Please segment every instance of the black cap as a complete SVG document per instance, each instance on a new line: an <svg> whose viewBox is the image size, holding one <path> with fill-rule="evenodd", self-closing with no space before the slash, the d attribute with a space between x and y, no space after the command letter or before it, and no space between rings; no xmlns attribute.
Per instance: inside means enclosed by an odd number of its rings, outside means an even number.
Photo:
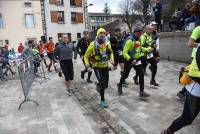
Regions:
<svg viewBox="0 0 200 134"><path fill-rule="evenodd" d="M135 34L135 32L139 32L143 31L142 27L136 26L133 31Z"/></svg>

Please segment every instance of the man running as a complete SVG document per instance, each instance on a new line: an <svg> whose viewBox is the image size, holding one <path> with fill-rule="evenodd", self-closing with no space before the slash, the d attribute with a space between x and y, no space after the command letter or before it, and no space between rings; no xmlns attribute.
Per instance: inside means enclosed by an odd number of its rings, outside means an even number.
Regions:
<svg viewBox="0 0 200 134"><path fill-rule="evenodd" d="M44 62L45 65L47 69L48 67L48 66L46 62L45 57L44 58L46 51L46 47L45 43L44 43L41 41L39 41L39 46L38 46L40 57Z"/></svg>
<svg viewBox="0 0 200 134"><path fill-rule="evenodd" d="M188 46L193 48L197 48L197 50L191 63L188 75L192 80L192 82L191 82L185 86L185 87L187 91L186 95L186 99L184 107L183 112L180 117L173 121L171 125L166 129L163 129L161 133L162 134L173 134L184 127L185 127L191 124L197 116L200 111L200 46L199 42L196 41L200 39L200 25L193 30L193 31L190 39L188 43Z"/></svg>
<svg viewBox="0 0 200 134"><path fill-rule="evenodd" d="M109 78L109 61L111 60L112 65L114 63L114 59L112 50L111 45L109 41L106 37L106 33L105 29L101 28L97 30L97 35L94 41L90 43L90 44L84 56L84 59L87 69L91 70L90 67L90 63L91 63L98 81L98 85L97 83L96 86L97 90L99 90L101 98L100 106L103 108L107 108L108 106L107 102L105 100L104 96L105 90L108 86Z"/></svg>
<svg viewBox="0 0 200 134"><path fill-rule="evenodd" d="M86 72L88 72L88 76L87 81L89 83L94 83L90 80L92 73L92 71L88 71L85 64L84 60L84 56L87 49L91 41L89 37L89 35L88 31L84 31L83 34L83 38L82 38L78 41L77 48L76 46L77 51L81 58L85 67L86 68L82 71L81 72L81 78L84 79L84 76Z"/></svg>
<svg viewBox="0 0 200 134"><path fill-rule="evenodd" d="M125 79L128 78L130 71L132 68L133 67L136 71L136 75L140 76L139 77L140 91L139 96L142 97L149 97L149 94L145 93L144 90L144 74L142 64L140 58L142 49L140 44L139 39L142 33L142 28L138 27L136 27L133 32L133 34L126 39L125 44L123 51L123 55L125 60L124 65L124 72L120 79L120 81L117 86L118 86L118 94L121 95L123 94L122 88L122 84ZM147 51L149 49L144 49L144 51Z"/></svg>
<svg viewBox="0 0 200 134"><path fill-rule="evenodd" d="M72 95L72 91L73 87L72 88L72 83L74 76L74 71L73 62L72 60L73 56L73 51L76 52L75 46L71 43L69 43L69 39L67 35L63 35L62 40L63 43L59 44L55 49L55 57L60 61L60 65L63 73L65 77L65 82L67 89L68 95L70 96ZM76 59L76 54L74 54L75 55L74 59Z"/></svg>
<svg viewBox="0 0 200 134"><path fill-rule="evenodd" d="M146 68L147 64L147 62L151 64L150 69L152 73L152 77L150 83L150 84L155 86L159 86L157 82L156 83L155 78L157 71L157 62L154 56L154 55L153 51L154 53L155 48L152 43L153 39L152 35L153 29L153 27L151 26L146 26L145 29L145 33L140 37L140 41L142 46L142 49L148 49L152 51L145 52L141 58L142 64L143 64L143 68ZM137 73L134 79L134 80L137 85L138 77L138 76Z"/></svg>
<svg viewBox="0 0 200 134"><path fill-rule="evenodd" d="M55 61L54 59L54 55L55 43L54 45L52 37L49 37L49 41L46 46L47 52L47 54L50 60L50 64L48 66L48 71L51 72L52 72L51 69L52 63L54 65ZM56 67L54 66L54 68L56 72Z"/></svg>

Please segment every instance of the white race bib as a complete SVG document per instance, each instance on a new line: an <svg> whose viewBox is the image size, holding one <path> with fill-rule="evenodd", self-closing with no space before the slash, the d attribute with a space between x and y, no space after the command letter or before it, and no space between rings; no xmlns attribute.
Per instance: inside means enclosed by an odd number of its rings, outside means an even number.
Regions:
<svg viewBox="0 0 200 134"><path fill-rule="evenodd" d="M154 57L152 52L148 54L147 55L147 59L150 59Z"/></svg>
<svg viewBox="0 0 200 134"><path fill-rule="evenodd" d="M123 55L122 51L117 51L119 52L119 56L122 56Z"/></svg>

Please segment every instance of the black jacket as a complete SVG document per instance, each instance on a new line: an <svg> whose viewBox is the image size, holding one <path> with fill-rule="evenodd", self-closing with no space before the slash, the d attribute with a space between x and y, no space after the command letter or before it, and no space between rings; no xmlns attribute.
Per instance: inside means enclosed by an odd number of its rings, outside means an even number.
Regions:
<svg viewBox="0 0 200 134"><path fill-rule="evenodd" d="M90 44L91 40L90 39L88 40L84 39L86 38L82 38L78 41L77 46L76 48L79 55L82 56L84 55L87 49Z"/></svg>

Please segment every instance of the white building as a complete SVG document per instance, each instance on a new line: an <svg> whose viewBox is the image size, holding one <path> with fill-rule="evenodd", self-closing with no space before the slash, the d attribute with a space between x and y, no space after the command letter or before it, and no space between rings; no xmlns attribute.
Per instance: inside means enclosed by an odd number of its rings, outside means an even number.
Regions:
<svg viewBox="0 0 200 134"><path fill-rule="evenodd" d="M39 41L41 36L42 35L43 35L42 25L41 12L40 0L28 1L30 0L0 0L0 46L5 45L5 41L9 43L9 48L17 48L19 43L22 42L23 44L29 40L34 40Z"/></svg>
<svg viewBox="0 0 200 134"><path fill-rule="evenodd" d="M80 38L82 33L85 29L84 22L84 1L82 0L45 0L45 13L47 36L48 37L46 38L53 37L54 42L56 42L58 41L58 37L64 34L68 34L68 35L71 39L71 41L76 41Z"/></svg>
<svg viewBox="0 0 200 134"><path fill-rule="evenodd" d="M90 31L94 31L101 27L105 27L105 26L110 24L116 21L117 21L121 22L117 25L115 26L117 27L124 31L128 31L128 28L126 24L124 23L123 22L123 14L115 14L99 13L89 13L89 29Z"/></svg>

